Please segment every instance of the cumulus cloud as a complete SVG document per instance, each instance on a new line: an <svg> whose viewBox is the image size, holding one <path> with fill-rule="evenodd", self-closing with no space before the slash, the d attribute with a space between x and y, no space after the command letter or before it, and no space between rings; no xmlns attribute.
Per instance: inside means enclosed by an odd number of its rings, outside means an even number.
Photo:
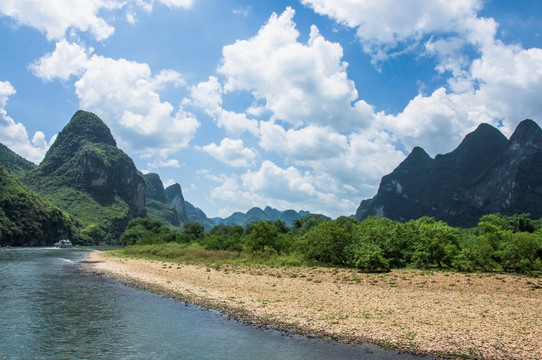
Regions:
<svg viewBox="0 0 542 360"><path fill-rule="evenodd" d="M360 188L364 195L371 195L370 191L375 191L375 183L384 175L389 172L404 158L404 154L393 145L398 139L385 131L381 131L368 129L361 132L354 132L346 135L337 132L330 128L311 126L296 130L292 129L286 130L281 126L268 122L262 122L260 147L268 151L273 151L283 156L292 163L310 168L313 173L325 174L333 178L340 184L337 189L343 186ZM373 184L367 187L362 184Z"/></svg>
<svg viewBox="0 0 542 360"><path fill-rule="evenodd" d="M301 161L314 160L319 161L326 158L340 157L346 153L348 146L348 141L346 136L336 132L328 127L321 127L312 125L298 130L292 129L286 130L280 125L278 125L273 122L260 122L261 134L260 145L263 149L285 155L292 160L297 162Z"/></svg>
<svg viewBox="0 0 542 360"><path fill-rule="evenodd" d="M40 131L35 132L31 140L29 137L27 131L23 124L14 121L7 113L5 107L10 96L16 94L15 90L9 81L0 81L0 142L21 156L35 163L40 163L52 142L54 142L55 136L47 143L44 133Z"/></svg>
<svg viewBox="0 0 542 360"><path fill-rule="evenodd" d="M224 109L222 106L223 100L222 98L223 90L221 85L216 77L210 76L208 81L200 83L190 88L190 97L183 100L183 104L195 106L203 110L207 115L211 116L219 127L224 129L228 133L235 136L239 136L245 132L257 135L259 131L258 126L258 121L253 119L249 119L245 113L238 113Z"/></svg>
<svg viewBox="0 0 542 360"><path fill-rule="evenodd" d="M249 170L240 176L234 175L229 176L223 175L212 179L221 185L214 188L211 194L212 199L227 206L225 213L236 211L254 206L264 206L268 205L280 209L303 209L314 212L335 216L349 212L355 207L354 203L348 199L337 196L334 192L329 190L328 185L335 180L323 175L316 176L306 172L304 173L295 167L282 168L270 161L265 160L257 171Z"/></svg>
<svg viewBox="0 0 542 360"><path fill-rule="evenodd" d="M219 145L212 143L203 147L202 150L204 151L217 160L233 167L248 167L252 165L257 155L256 150L244 147L243 140L235 140L228 138L224 138Z"/></svg>
<svg viewBox="0 0 542 360"><path fill-rule="evenodd" d="M65 36L68 29L73 29L84 32L88 31L98 40L102 40L111 36L114 32L114 28L97 14L102 10L110 10L122 7L122 2L115 0L93 0L83 1L61 0L5 0L0 3L0 12L15 19L21 24L31 26L45 33L49 40L59 39Z"/></svg>
<svg viewBox="0 0 542 360"><path fill-rule="evenodd" d="M482 8L483 0L429 0L401 1L387 0L379 1L363 0L359 1L341 0L301 0L303 4L310 7L319 14L328 16L340 23L355 29L365 51L372 56L374 62L385 60L389 55L390 51L402 51L396 47L401 44L406 45L420 41L427 34L446 34L462 32L463 28L472 25L469 21L475 18L476 12Z"/></svg>
<svg viewBox="0 0 542 360"><path fill-rule="evenodd" d="M166 161L167 157L187 145L194 136L199 125L199 121L181 106L176 111L170 103L160 99L159 91L168 85L179 86L184 84L181 75L171 70L165 70L153 76L150 68L147 64L121 59L112 59L97 55L75 43L68 43L62 39L51 54L47 54L31 66L36 75L47 80L58 78L65 80L74 75L79 79L75 82L76 93L82 108L96 113L110 126L120 144L132 151L155 159L148 166L178 166L178 162ZM56 64L69 63L71 65L65 68Z"/></svg>
<svg viewBox="0 0 542 360"><path fill-rule="evenodd" d="M371 119L371 114L364 111L367 106L350 106L358 97L353 81L349 80L346 71L347 63L342 60L343 52L340 44L327 41L313 25L308 42L304 44L297 41L299 34L292 19L295 11L288 7L280 16L273 14L269 20L252 39L239 41L223 48L223 60L217 71L226 77L225 92L250 91L257 101L264 101L266 109L273 113L273 119L284 121L298 127L307 124L315 124L340 128L364 127Z"/></svg>
<svg viewBox="0 0 542 360"><path fill-rule="evenodd" d="M92 48L88 50L74 43L70 43L64 39L56 43L55 50L39 59L38 61L30 65L30 68L37 77L49 81L57 78L61 80L66 81L72 76L82 75L87 67L89 60L89 55L93 52Z"/></svg>
<svg viewBox="0 0 542 360"><path fill-rule="evenodd" d="M64 37L69 30L91 33L96 40L103 40L111 36L114 32L114 27L106 22L100 15L105 11L109 11L121 9L129 5L141 7L147 11L151 11L155 2L161 3L171 8L190 8L194 0L87 0L83 1L63 0L2 0L0 4L0 13L13 18L20 24L33 27L46 34L47 40L58 40ZM135 21L133 12L127 11L127 19L131 22Z"/></svg>

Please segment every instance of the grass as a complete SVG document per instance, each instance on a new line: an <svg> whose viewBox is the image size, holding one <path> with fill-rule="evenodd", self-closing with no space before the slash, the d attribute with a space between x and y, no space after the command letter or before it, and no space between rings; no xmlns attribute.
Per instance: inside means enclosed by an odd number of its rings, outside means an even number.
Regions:
<svg viewBox="0 0 542 360"><path fill-rule="evenodd" d="M112 251L111 254L118 257L132 257L149 259L154 260L167 260L181 263L214 265L217 266L228 264L235 265L264 265L272 267L297 267L307 265L301 257L294 255L286 255L266 254L259 256L252 256L244 252L220 250L207 250L196 244L192 244L188 245L176 243L164 243L166 244L129 246L121 250Z"/></svg>

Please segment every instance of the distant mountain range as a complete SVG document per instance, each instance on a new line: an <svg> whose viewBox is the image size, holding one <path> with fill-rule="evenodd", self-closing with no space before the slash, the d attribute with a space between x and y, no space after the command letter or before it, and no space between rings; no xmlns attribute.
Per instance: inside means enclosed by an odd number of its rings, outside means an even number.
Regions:
<svg viewBox="0 0 542 360"><path fill-rule="evenodd" d="M362 201L354 216L361 221L369 216L381 216L401 221L427 216L431 216L455 226L467 227L474 226L482 215L492 213L511 215L521 213L530 213L533 218L542 217L542 130L533 120L523 120L508 140L500 131L488 124L482 124L473 132L467 135L458 147L448 154L438 155L433 159L421 147L415 147L407 158L391 173L383 177L375 197Z"/></svg>

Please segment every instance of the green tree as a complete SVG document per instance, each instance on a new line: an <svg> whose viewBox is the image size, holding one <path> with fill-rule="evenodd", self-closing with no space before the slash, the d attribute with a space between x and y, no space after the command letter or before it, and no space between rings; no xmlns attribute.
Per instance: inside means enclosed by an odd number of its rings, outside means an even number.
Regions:
<svg viewBox="0 0 542 360"><path fill-rule="evenodd" d="M161 222L159 220L155 220L148 218L135 218L129 222L120 240L124 246L135 245L150 244L164 242L165 240L163 236L170 233L169 228L163 227Z"/></svg>
<svg viewBox="0 0 542 360"><path fill-rule="evenodd" d="M205 229L203 225L202 225L198 222L189 222L184 224L183 225L183 233L193 237L195 241L202 239L205 233Z"/></svg>
<svg viewBox="0 0 542 360"><path fill-rule="evenodd" d="M271 223L266 221L260 221L252 223L252 230L248 236L246 240L245 245L247 249L250 253L256 254L265 252L267 250L276 250L276 244L278 237L278 233L275 226Z"/></svg>
<svg viewBox="0 0 542 360"><path fill-rule="evenodd" d="M472 237L464 240L460 250L458 254L455 258L452 264L454 268L460 271L494 271L498 266L494 258L495 254L495 250L486 236L480 235L481 236Z"/></svg>
<svg viewBox="0 0 542 360"><path fill-rule="evenodd" d="M308 214L299 219L293 220L293 226L296 231L298 235L302 236L313 227L316 226L325 221L330 221L330 218L320 214Z"/></svg>
<svg viewBox="0 0 542 360"><path fill-rule="evenodd" d="M542 260L539 255L542 248L542 237L537 233L520 232L512 234L506 241L502 243L501 249L498 251L504 270L522 273L530 273L534 271L542 270Z"/></svg>
<svg viewBox="0 0 542 360"><path fill-rule="evenodd" d="M412 222L416 237L413 244L413 253L412 260L415 265L422 268L436 266L440 268L447 266L451 267L455 256L457 254L460 235L459 231L455 228L451 227L442 221L438 221L433 218L423 217Z"/></svg>
<svg viewBox="0 0 542 360"><path fill-rule="evenodd" d="M306 233L301 238L298 243L298 251L308 259L314 260L327 265L331 265L346 266L351 263L351 247L353 240L353 229L357 220L344 217L341 217L334 221L325 221L313 227Z"/></svg>

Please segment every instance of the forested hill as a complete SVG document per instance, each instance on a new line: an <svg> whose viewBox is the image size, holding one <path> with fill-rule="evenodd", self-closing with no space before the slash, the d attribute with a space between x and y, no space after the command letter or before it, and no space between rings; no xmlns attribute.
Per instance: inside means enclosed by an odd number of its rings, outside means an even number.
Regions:
<svg viewBox="0 0 542 360"><path fill-rule="evenodd" d="M41 164L26 175L23 180L27 186L61 209L75 216L83 225L83 232L98 242L116 243L130 219L146 215L145 206L145 181L135 166L131 158L116 146L116 143L109 129L103 121L94 114L83 111L78 111L60 133L46 154Z"/></svg>
<svg viewBox="0 0 542 360"><path fill-rule="evenodd" d="M535 121L527 119L520 123L511 137L507 139L500 131L488 124L482 124L472 133L468 134L456 149L448 154L438 155L433 159L420 147L414 148L409 156L391 173L382 178L377 194L374 198L362 201L356 213L356 218L362 220L372 215L383 216L395 220L403 221L428 216L434 217L455 226L468 227L474 226L483 214L500 213L507 215L530 213L533 218L542 217L542 131Z"/></svg>
<svg viewBox="0 0 542 360"><path fill-rule="evenodd" d="M37 166L35 164L23 158L14 152L4 145L0 143L0 166L4 167L11 174L21 178L25 175L31 170Z"/></svg>
<svg viewBox="0 0 542 360"><path fill-rule="evenodd" d="M73 219L58 208L46 202L42 198L25 187L19 179L7 172L4 168L0 165L0 245L5 246L35 245L40 246L51 245L63 238L73 238L77 231L76 224Z"/></svg>

